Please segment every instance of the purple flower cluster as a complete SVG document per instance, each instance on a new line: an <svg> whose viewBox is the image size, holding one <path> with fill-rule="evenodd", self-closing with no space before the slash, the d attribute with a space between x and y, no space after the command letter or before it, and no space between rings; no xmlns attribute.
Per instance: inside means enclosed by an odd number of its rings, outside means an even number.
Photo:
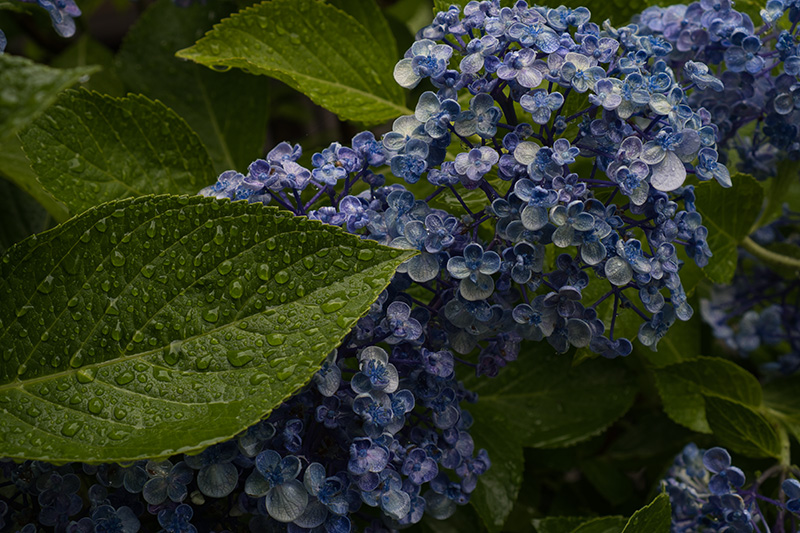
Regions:
<svg viewBox="0 0 800 533"><path fill-rule="evenodd" d="M766 521L766 506L774 506L779 511L774 531L785 531L783 522L786 514L797 514L800 510L800 483L795 479L783 479L781 489L785 497L779 501L762 494L762 486L765 481L783 471L784 466L780 465L767 470L751 484L746 486L746 479L742 470L731 465L731 456L724 448L716 447L706 450L699 449L694 443L689 443L675 459L663 481L664 489L669 496L672 510L671 533L725 532L730 533L750 533L757 531L771 530Z"/></svg>

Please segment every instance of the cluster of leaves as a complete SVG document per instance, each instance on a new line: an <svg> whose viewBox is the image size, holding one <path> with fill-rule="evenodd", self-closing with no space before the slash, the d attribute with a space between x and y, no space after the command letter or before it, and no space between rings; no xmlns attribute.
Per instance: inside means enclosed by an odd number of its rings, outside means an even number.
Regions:
<svg viewBox="0 0 800 533"><path fill-rule="evenodd" d="M181 9L164 0L149 7L124 39L115 56L86 33L46 65L9 53L0 56L0 159L3 249L0 312L3 360L0 364L0 456L43 461L119 462L199 451L251 426L305 384L389 282L395 269L410 256L315 222L294 219L274 208L190 197L228 168L242 169L262 155L269 118L268 104L293 88L346 121L373 126L412 112L390 74L411 34L397 18L429 17L431 7L415 1L400 2L383 11L371 0L299 1L273 0L229 21L246 40L225 39L220 48L178 54L214 68L178 60L174 56L238 6L213 2ZM800 435L797 377L757 380L762 353L737 365L698 320L677 324L654 352L639 348L625 361L590 360L585 350L558 356L540 344L524 345L520 358L495 379L462 376L481 401L470 407L475 447L487 449L492 462L467 507L445 521L425 520L419 528L440 532L475 530L474 512L489 531L529 531L533 525L539 533L667 532L671 523L668 496L658 495L660 477L682 446L691 440L755 458L747 470L763 470L771 458L787 463ZM693 303L713 283L730 283L736 273L741 246L759 246L749 239L753 229L778 217L781 203L797 194L796 174L788 170L782 180L761 181L739 174L732 189L698 183L695 196L714 255L703 271L687 262L681 275ZM25 15L14 15L5 27L12 53L27 40L11 23ZM344 297L348 303L326 312L326 303ZM450 2L435 1L435 11L446 10ZM783 261L783 275L796 275ZM291 113L303 113L295 101Z"/></svg>

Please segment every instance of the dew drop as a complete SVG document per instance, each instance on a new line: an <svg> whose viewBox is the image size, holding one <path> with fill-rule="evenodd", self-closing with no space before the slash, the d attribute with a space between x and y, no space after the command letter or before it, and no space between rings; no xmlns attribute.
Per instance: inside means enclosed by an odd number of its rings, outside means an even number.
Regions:
<svg viewBox="0 0 800 533"><path fill-rule="evenodd" d="M251 385L259 385L268 379L269 376L266 374L255 374L250 377L249 381Z"/></svg>
<svg viewBox="0 0 800 533"><path fill-rule="evenodd" d="M237 299L241 298L244 290L242 284L237 280L235 280L230 283L229 288L229 293L232 298Z"/></svg>
<svg viewBox="0 0 800 533"><path fill-rule="evenodd" d="M202 316L205 321L212 323L216 323L219 318L219 306L214 308L205 310Z"/></svg>
<svg viewBox="0 0 800 533"><path fill-rule="evenodd" d="M99 398L92 398L88 403L88 410L93 414L99 414L102 410L104 406L103 400Z"/></svg>
<svg viewBox="0 0 800 533"><path fill-rule="evenodd" d="M143 266L141 270L142 275L147 278L151 278L153 276L156 269L155 265L151 264L146 264L148 265Z"/></svg>
<svg viewBox="0 0 800 533"><path fill-rule="evenodd" d="M124 431L115 429L116 430L113 430L109 431L108 435L109 439L118 441L123 439L129 435L130 434Z"/></svg>
<svg viewBox="0 0 800 533"><path fill-rule="evenodd" d="M357 256L359 260L366 261L373 259L374 255L375 255L373 250L369 249L364 249L360 250Z"/></svg>
<svg viewBox="0 0 800 533"><path fill-rule="evenodd" d="M271 333L266 336L267 343L271 346L279 346L283 344L286 340L286 336L282 334L278 333Z"/></svg>
<svg viewBox="0 0 800 533"><path fill-rule="evenodd" d="M311 256L307 256L302 259L302 262L306 269L311 270L314 266L314 260Z"/></svg>
<svg viewBox="0 0 800 533"><path fill-rule="evenodd" d="M279 284L284 284L289 281L290 276L288 271L284 270L282 270L275 274L275 281Z"/></svg>
<svg viewBox="0 0 800 533"><path fill-rule="evenodd" d="M229 260L226 260L219 264L217 268L218 272L222 275L226 275L231 271L233 267L233 263Z"/></svg>
<svg viewBox="0 0 800 533"><path fill-rule="evenodd" d="M124 419L127 415L127 411L119 407L118 407L114 409L114 415L116 419L120 420Z"/></svg>
<svg viewBox="0 0 800 533"><path fill-rule="evenodd" d="M112 264L116 267L120 267L124 265L126 260L125 256L118 250L115 250L111 258Z"/></svg>
<svg viewBox="0 0 800 533"><path fill-rule="evenodd" d="M320 306L324 313L329 314L337 311L342 308L346 305L346 301L340 298L333 298L323 303Z"/></svg>
<svg viewBox="0 0 800 533"><path fill-rule="evenodd" d="M132 340L137 343L141 342L144 338L144 335L142 331L139 330L134 333Z"/></svg>
<svg viewBox="0 0 800 533"><path fill-rule="evenodd" d="M77 434L81 427L80 423L74 421L72 422L68 422L62 426L61 430L61 434L67 437L73 437Z"/></svg>
<svg viewBox="0 0 800 533"><path fill-rule="evenodd" d="M257 354L254 350L244 350L240 351L234 350L229 350L227 353L227 358L230 364L235 367L241 367L253 360Z"/></svg>
<svg viewBox="0 0 800 533"><path fill-rule="evenodd" d="M284 381L291 377L293 375L297 365L293 364L283 370L279 371L276 375L279 380Z"/></svg>
<svg viewBox="0 0 800 533"><path fill-rule="evenodd" d="M266 246L268 250L274 250L277 246L277 242L275 238L276 237L270 237L266 242Z"/></svg>
<svg viewBox="0 0 800 533"><path fill-rule="evenodd" d="M78 350L69 360L69 365L73 368L78 368L82 366L84 361L84 358L82 350Z"/></svg>
<svg viewBox="0 0 800 533"><path fill-rule="evenodd" d="M179 358L182 348L183 340L173 340L168 347L164 350L163 354L163 358L165 362L169 365L175 365Z"/></svg>
<svg viewBox="0 0 800 533"><path fill-rule="evenodd" d="M94 381L97 373L97 370L94 368L84 368L77 371L76 375L78 383L85 384L90 383Z"/></svg>
<svg viewBox="0 0 800 533"><path fill-rule="evenodd" d="M268 264L262 263L257 267L257 273L258 277L264 281L268 281L270 278L270 268Z"/></svg>
<svg viewBox="0 0 800 533"><path fill-rule="evenodd" d="M26 413L30 416L36 418L34 417L38 417L41 413L41 412L37 407L33 406L31 406L31 407L27 409Z"/></svg>
<svg viewBox="0 0 800 533"><path fill-rule="evenodd" d="M126 371L120 374L115 377L115 381L120 385L125 385L129 383L134 380L134 375L131 371Z"/></svg>
<svg viewBox="0 0 800 533"><path fill-rule="evenodd" d="M224 231L221 225L216 226L216 232L214 237L213 238L213 242L218 245L222 245L223 244L225 240L225 236Z"/></svg>
<svg viewBox="0 0 800 533"><path fill-rule="evenodd" d="M37 288L38 291L44 294L48 294L52 291L54 279L52 275L48 275L41 283Z"/></svg>

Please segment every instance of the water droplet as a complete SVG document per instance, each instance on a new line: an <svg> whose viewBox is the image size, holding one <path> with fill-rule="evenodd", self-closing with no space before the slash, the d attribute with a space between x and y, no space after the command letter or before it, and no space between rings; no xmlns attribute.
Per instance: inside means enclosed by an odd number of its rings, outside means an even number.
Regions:
<svg viewBox="0 0 800 533"><path fill-rule="evenodd" d="M114 409L114 415L116 419L120 420L124 419L127 415L127 411L119 407L118 407Z"/></svg>
<svg viewBox="0 0 800 533"><path fill-rule="evenodd" d="M126 260L125 256L118 250L115 250L111 258L112 264L116 267L120 267L124 265Z"/></svg>
<svg viewBox="0 0 800 533"><path fill-rule="evenodd" d="M267 343L272 346L279 346L283 344L286 340L286 336L282 334L278 333L271 333L266 336Z"/></svg>
<svg viewBox="0 0 800 533"><path fill-rule="evenodd" d="M130 434L126 432L121 430L114 429L114 430L109 431L108 436L111 440L116 440L118 441L123 439L129 435Z"/></svg>
<svg viewBox="0 0 800 533"><path fill-rule="evenodd" d="M94 368L84 368L77 371L76 375L78 383L85 384L90 383L94 381L97 373L97 370Z"/></svg>
<svg viewBox="0 0 800 533"><path fill-rule="evenodd" d="M250 377L249 381L251 385L258 385L262 383L267 380L269 376L266 374L255 374Z"/></svg>
<svg viewBox="0 0 800 533"><path fill-rule="evenodd" d="M48 294L52 291L54 278L49 274L41 283L37 288L38 291L44 294Z"/></svg>
<svg viewBox="0 0 800 533"><path fill-rule="evenodd" d="M163 354L163 358L166 363L170 365L175 365L179 358L182 348L183 340L173 340L168 347L164 350Z"/></svg>
<svg viewBox="0 0 800 533"><path fill-rule="evenodd" d="M41 411L36 407L34 406L30 406L26 411L29 416L34 417L38 417L41 413Z"/></svg>
<svg viewBox="0 0 800 533"><path fill-rule="evenodd" d="M257 353L253 350L244 350L240 351L234 350L229 350L227 353L227 358L230 364L235 367L239 367L243 366L254 359Z"/></svg>
<svg viewBox="0 0 800 533"><path fill-rule="evenodd" d="M354 255L354 251L352 247L343 245L339 245L339 251L345 256L349 257Z"/></svg>
<svg viewBox="0 0 800 533"><path fill-rule="evenodd" d="M72 368L78 368L83 365L84 359L82 350L78 350L70 359L69 363Z"/></svg>
<svg viewBox="0 0 800 533"><path fill-rule="evenodd" d="M345 306L347 302L340 298L333 298L323 303L320 306L324 313L328 314L337 311Z"/></svg>
<svg viewBox="0 0 800 533"><path fill-rule="evenodd" d="M215 236L213 238L213 242L218 245L222 245L223 244L225 240L225 236L224 231L221 225L217 225L216 230Z"/></svg>
<svg viewBox="0 0 800 533"><path fill-rule="evenodd" d="M274 250L277 246L277 242L275 238L276 237L270 237L266 242L266 246L268 250Z"/></svg>
<svg viewBox="0 0 800 533"><path fill-rule="evenodd" d="M359 251L358 256L357 256L359 260L367 261L373 259L374 255L375 255L373 250L369 249L363 249Z"/></svg>
<svg viewBox="0 0 800 533"><path fill-rule="evenodd" d="M68 422L62 426L61 431L62 435L66 437L73 437L77 434L81 427L80 423L74 421Z"/></svg>
<svg viewBox="0 0 800 533"><path fill-rule="evenodd" d="M120 385L125 385L129 383L134 380L134 375L131 371L126 371L120 374L115 377L115 381Z"/></svg>
<svg viewBox="0 0 800 533"><path fill-rule="evenodd" d="M241 283L237 280L233 280L229 286L229 293L232 298L237 299L241 298L243 294L243 287Z"/></svg>
<svg viewBox="0 0 800 533"><path fill-rule="evenodd" d="M142 275L147 278L151 278L153 275L156 269L155 265L151 264L146 264L148 265L143 266L141 270Z"/></svg>
<svg viewBox="0 0 800 533"><path fill-rule="evenodd" d="M226 275L231 271L233 267L233 263L229 260L226 260L219 264L217 268L218 272L222 275Z"/></svg>
<svg viewBox="0 0 800 533"><path fill-rule="evenodd" d="M276 375L279 380L284 381L291 377L295 370L297 365L293 364L283 370L279 371Z"/></svg>
<svg viewBox="0 0 800 533"><path fill-rule="evenodd" d="M155 237L156 231L156 223L154 219L150 224L146 230L146 232L147 236L151 238Z"/></svg>
<svg viewBox="0 0 800 533"><path fill-rule="evenodd" d="M309 256L307 256L302 259L302 262L306 269L311 270L314 266L314 261L313 257Z"/></svg>
<svg viewBox="0 0 800 533"><path fill-rule="evenodd" d="M214 308L205 310L202 315L203 319L211 323L216 323L219 318L219 306Z"/></svg>
<svg viewBox="0 0 800 533"><path fill-rule="evenodd" d="M99 414L102 410L104 406L103 400L99 398L92 398L88 403L88 407L89 411L93 414Z"/></svg>
<svg viewBox="0 0 800 533"><path fill-rule="evenodd" d="M342 259L340 258L336 258L338 259L334 260L333 265L342 270L347 270L350 268L348 264Z"/></svg>
<svg viewBox="0 0 800 533"><path fill-rule="evenodd" d="M289 281L290 276L288 271L284 270L282 270L275 274L275 281L279 284L284 284Z"/></svg>
<svg viewBox="0 0 800 533"><path fill-rule="evenodd" d="M172 380L172 375L168 370L164 369L158 369L154 369L153 374L156 380L163 382L168 382ZM144 375L140 375L140 378L145 376Z"/></svg>
<svg viewBox="0 0 800 533"><path fill-rule="evenodd" d="M268 281L270 278L270 268L268 264L260 264L257 269L257 273L258 277L264 281Z"/></svg>
<svg viewBox="0 0 800 533"><path fill-rule="evenodd" d="M18 367L17 372L18 375L21 376L27 372L28 368L26 364L24 363Z"/></svg>

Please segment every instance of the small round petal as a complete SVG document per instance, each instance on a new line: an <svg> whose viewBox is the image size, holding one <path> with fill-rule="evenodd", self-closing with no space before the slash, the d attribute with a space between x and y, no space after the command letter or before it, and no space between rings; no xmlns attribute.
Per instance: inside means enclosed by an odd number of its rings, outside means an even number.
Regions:
<svg viewBox="0 0 800 533"><path fill-rule="evenodd" d="M303 513L308 503L308 494L302 483L295 479L293 479L279 486L275 487L268 492L266 496L265 503L266 509L271 517L280 522L288 523L298 519Z"/></svg>
<svg viewBox="0 0 800 533"><path fill-rule="evenodd" d="M604 270L607 279L613 284L617 286L623 286L628 284L632 280L633 272L629 264L623 258L616 256L609 259L606 263Z"/></svg>

